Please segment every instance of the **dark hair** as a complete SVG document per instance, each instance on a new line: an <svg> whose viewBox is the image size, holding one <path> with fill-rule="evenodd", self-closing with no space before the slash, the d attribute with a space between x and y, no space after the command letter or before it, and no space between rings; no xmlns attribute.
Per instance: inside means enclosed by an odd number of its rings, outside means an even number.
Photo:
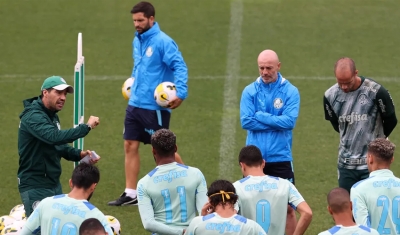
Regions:
<svg viewBox="0 0 400 235"><path fill-rule="evenodd" d="M78 188L89 189L93 183L98 183L100 179L100 176L99 169L94 165L82 162L73 170L73 171L71 179L72 181L73 186Z"/></svg>
<svg viewBox="0 0 400 235"><path fill-rule="evenodd" d="M208 189L207 195L209 198L210 204L215 208L217 205L222 204L222 206L229 204L233 205L237 202L238 198L235 188L232 183L226 180L217 180L212 183Z"/></svg>
<svg viewBox="0 0 400 235"><path fill-rule="evenodd" d="M327 201L330 208L333 213L339 213L344 212L348 210L351 211L350 196L349 192L346 189L338 187L333 189L328 193L327 197Z"/></svg>
<svg viewBox="0 0 400 235"><path fill-rule="evenodd" d="M242 148L239 154L239 162L243 163L250 167L259 166L263 163L263 160L261 152L259 148L254 145L249 145Z"/></svg>
<svg viewBox="0 0 400 235"><path fill-rule="evenodd" d="M354 75L356 71L356 66L354 60L350 58L346 57L343 57L338 60L337 61L334 66L334 73L336 74L337 69L344 70L349 68L351 72L353 76Z"/></svg>
<svg viewBox="0 0 400 235"><path fill-rule="evenodd" d="M377 138L369 143L368 146L368 152L374 156L386 162L390 162L393 157L395 149L396 146L388 140L384 138Z"/></svg>
<svg viewBox="0 0 400 235"><path fill-rule="evenodd" d="M157 154L161 156L171 156L175 154L176 150L176 138L175 134L171 131L167 129L158 129L151 137L151 143L152 147L156 150Z"/></svg>
<svg viewBox="0 0 400 235"><path fill-rule="evenodd" d="M143 14L146 18L150 18L151 16L155 17L155 10L154 6L150 3L145 1L143 1L138 3L132 8L131 13L132 14L139 13L143 13Z"/></svg>
<svg viewBox="0 0 400 235"><path fill-rule="evenodd" d="M54 88L47 88L49 89L45 89L41 91L41 95L39 96L43 97L44 93L43 95L44 90L45 90L50 93Z"/></svg>
<svg viewBox="0 0 400 235"><path fill-rule="evenodd" d="M79 231L79 235L95 235L99 234L96 232L101 232L103 235L106 232L103 226L99 220L95 218L89 218L85 220L84 220L80 226ZM111 235L110 233L109 235Z"/></svg>

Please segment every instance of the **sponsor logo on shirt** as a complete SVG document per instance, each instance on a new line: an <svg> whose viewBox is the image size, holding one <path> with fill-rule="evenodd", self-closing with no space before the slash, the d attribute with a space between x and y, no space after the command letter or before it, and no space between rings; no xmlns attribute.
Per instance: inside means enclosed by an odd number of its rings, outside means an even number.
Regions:
<svg viewBox="0 0 400 235"><path fill-rule="evenodd" d="M76 215L82 218L85 218L87 212L79 210L77 206L63 205L65 204L58 203L54 203L52 207L52 209L54 209L62 211L64 215L70 214L72 215Z"/></svg>
<svg viewBox="0 0 400 235"><path fill-rule="evenodd" d="M380 188L380 187L389 189L393 187L400 187L400 182L395 180L396 179L387 179L389 180L375 181L373 183L373 187L376 188Z"/></svg>
<svg viewBox="0 0 400 235"><path fill-rule="evenodd" d="M276 189L278 189L278 187L276 183L269 183L265 181L262 181L262 182L255 184L249 184L245 186L245 191L257 191L261 192L265 190Z"/></svg>
<svg viewBox="0 0 400 235"><path fill-rule="evenodd" d="M219 231L220 234L224 234L230 232L239 232L241 229L240 225L234 225L228 222L223 222L225 223L207 223L205 227L206 230L212 230Z"/></svg>
<svg viewBox="0 0 400 235"><path fill-rule="evenodd" d="M163 181L168 181L166 182L170 183L175 179L189 176L187 174L187 170L177 171L175 170L171 170L173 171L169 171L167 174L156 176L154 177L153 181L155 184L159 183Z"/></svg>
<svg viewBox="0 0 400 235"><path fill-rule="evenodd" d="M355 122L363 121L367 121L368 119L368 115L366 114L359 114L356 112L352 112L351 114L347 115L346 114L339 116L339 122L348 122L349 124L353 124Z"/></svg>

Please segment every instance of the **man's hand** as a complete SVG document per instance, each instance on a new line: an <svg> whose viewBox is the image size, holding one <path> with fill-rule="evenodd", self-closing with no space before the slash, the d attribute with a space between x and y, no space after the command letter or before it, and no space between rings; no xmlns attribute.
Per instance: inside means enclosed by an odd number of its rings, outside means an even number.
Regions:
<svg viewBox="0 0 400 235"><path fill-rule="evenodd" d="M99 126L100 120L99 122L99 117L94 116L90 116L88 121L87 124L92 128L90 129L94 129L98 124Z"/></svg>
<svg viewBox="0 0 400 235"><path fill-rule="evenodd" d="M183 100L177 97L173 98L175 99L170 100L170 102L169 102L167 107L173 109L174 109L180 106L183 101Z"/></svg>
<svg viewBox="0 0 400 235"><path fill-rule="evenodd" d="M201 216L205 216L214 212L214 209L212 205L208 202L203 206L203 207L201 211Z"/></svg>
<svg viewBox="0 0 400 235"><path fill-rule="evenodd" d="M97 154L98 158L96 158L92 157L92 152L89 150L84 150L86 151L81 151L80 156L82 160L85 156L89 155L90 159L90 163L92 164L96 164L100 159L100 156L98 155Z"/></svg>

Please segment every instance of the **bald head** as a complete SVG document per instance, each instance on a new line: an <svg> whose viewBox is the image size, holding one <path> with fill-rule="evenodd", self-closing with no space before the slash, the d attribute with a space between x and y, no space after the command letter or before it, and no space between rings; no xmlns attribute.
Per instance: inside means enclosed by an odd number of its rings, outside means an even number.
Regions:
<svg viewBox="0 0 400 235"><path fill-rule="evenodd" d="M278 56L273 50L264 50L259 54L257 62L258 62L258 66L260 75L261 76L264 83L271 83L276 81L278 77L278 73L280 69L280 64Z"/></svg>
<svg viewBox="0 0 400 235"><path fill-rule="evenodd" d="M338 85L345 93L357 90L361 83L361 78L357 76L358 72L356 68L355 63L352 59L347 57L344 57L340 59L335 63L334 71Z"/></svg>
<svg viewBox="0 0 400 235"><path fill-rule="evenodd" d="M279 63L279 59L277 53L272 50L265 50L261 52L258 57L258 62L263 61L261 62L271 61L269 62Z"/></svg>
<svg viewBox="0 0 400 235"><path fill-rule="evenodd" d="M335 64L334 71L335 74L340 73L350 72L352 75L355 74L356 70L355 62L350 58L346 57L342 57L344 58L340 58Z"/></svg>
<svg viewBox="0 0 400 235"><path fill-rule="evenodd" d="M334 188L328 193L327 198L328 205L333 213L338 213L345 212L349 210L351 211L351 205L349 192L345 189L341 188Z"/></svg>

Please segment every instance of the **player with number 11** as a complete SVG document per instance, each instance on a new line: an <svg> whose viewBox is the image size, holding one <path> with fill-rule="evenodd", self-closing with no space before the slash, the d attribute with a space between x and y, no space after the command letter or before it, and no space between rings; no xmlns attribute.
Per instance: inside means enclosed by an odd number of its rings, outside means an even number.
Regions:
<svg viewBox="0 0 400 235"><path fill-rule="evenodd" d="M138 182L138 205L141 218L144 228L152 233L163 234L184 234L185 229L196 215L196 212L200 214L203 206L208 200L207 194L207 185L203 174L199 169L181 164L175 162L175 153L177 150L175 133L167 129L160 129L153 134L151 138L152 151L157 167L151 171Z"/></svg>

